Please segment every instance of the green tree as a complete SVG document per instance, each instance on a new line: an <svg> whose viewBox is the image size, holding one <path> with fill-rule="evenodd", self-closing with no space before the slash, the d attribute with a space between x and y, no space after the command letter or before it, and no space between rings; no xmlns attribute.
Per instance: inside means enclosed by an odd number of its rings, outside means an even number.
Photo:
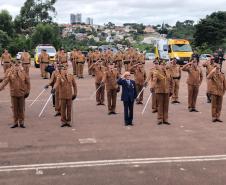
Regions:
<svg viewBox="0 0 226 185"><path fill-rule="evenodd" d="M36 26L34 31L31 37L32 41L32 46L34 47L39 44L51 44L55 46L57 48L59 48L61 44L60 31L59 27L57 25L49 24L43 24L41 23Z"/></svg>
<svg viewBox="0 0 226 185"><path fill-rule="evenodd" d="M52 21L52 17L50 14L50 13L54 13L54 15L56 15L56 11L54 7L54 5L56 2L56 0L26 0L26 1L20 11L20 13L15 19L15 23L18 32L23 32L30 33L33 31L30 29L41 23L51 23Z"/></svg>
<svg viewBox="0 0 226 185"><path fill-rule="evenodd" d="M187 20L183 22L177 21L175 26L169 31L167 37L170 38L185 39L193 41L191 40L193 40L193 36L195 31L194 22L193 20Z"/></svg>
<svg viewBox="0 0 226 185"><path fill-rule="evenodd" d="M195 41L194 42L197 47L199 47L206 43L210 49L211 48L213 50L217 49L217 48L222 46L226 39L226 11L220 11L218 12L213 13L210 15L206 16L206 18L205 19L201 19L199 23L195 26L196 28L196 30L194 34Z"/></svg>
<svg viewBox="0 0 226 185"><path fill-rule="evenodd" d="M10 39L7 33L1 30L0 31L0 53L2 53L2 50L7 47L10 40Z"/></svg>
<svg viewBox="0 0 226 185"><path fill-rule="evenodd" d="M12 17L7 10L2 10L0 13L0 30L1 30L7 33L9 36L13 36L14 30L13 26Z"/></svg>

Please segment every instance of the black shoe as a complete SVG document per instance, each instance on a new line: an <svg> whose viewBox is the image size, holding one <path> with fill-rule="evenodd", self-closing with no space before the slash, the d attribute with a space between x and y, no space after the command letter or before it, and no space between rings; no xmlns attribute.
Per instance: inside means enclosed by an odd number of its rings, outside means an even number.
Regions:
<svg viewBox="0 0 226 185"><path fill-rule="evenodd" d="M71 124L66 124L67 127L72 127Z"/></svg>
<svg viewBox="0 0 226 185"><path fill-rule="evenodd" d="M14 124L14 125L9 128L17 128L18 126L18 124Z"/></svg>
<svg viewBox="0 0 226 185"><path fill-rule="evenodd" d="M62 113L58 112L53 116L57 117L62 115L60 114Z"/></svg>
<svg viewBox="0 0 226 185"><path fill-rule="evenodd" d="M159 120L158 125L162 125L163 123L164 122L160 121Z"/></svg>
<svg viewBox="0 0 226 185"><path fill-rule="evenodd" d="M157 110L153 110L152 113L157 113L158 111Z"/></svg>
<svg viewBox="0 0 226 185"><path fill-rule="evenodd" d="M172 101L171 104L173 104L178 103L176 101Z"/></svg>
<svg viewBox="0 0 226 185"><path fill-rule="evenodd" d="M219 119L216 119L216 122L218 122L222 123L223 121Z"/></svg>
<svg viewBox="0 0 226 185"><path fill-rule="evenodd" d="M60 126L62 127L66 127L67 125L68 124L64 123Z"/></svg>
<svg viewBox="0 0 226 185"><path fill-rule="evenodd" d="M108 115L112 115L112 112L109 112Z"/></svg>
<svg viewBox="0 0 226 185"><path fill-rule="evenodd" d="M200 112L194 108L193 107L192 112Z"/></svg>
<svg viewBox="0 0 226 185"><path fill-rule="evenodd" d="M175 103L180 104L180 102L179 101L175 101Z"/></svg>
<svg viewBox="0 0 226 185"><path fill-rule="evenodd" d="M20 128L26 128L24 124L20 124Z"/></svg>
<svg viewBox="0 0 226 185"><path fill-rule="evenodd" d="M164 121L163 124L170 125L171 125L171 123Z"/></svg>
<svg viewBox="0 0 226 185"><path fill-rule="evenodd" d="M97 103L97 106L101 105L101 103Z"/></svg>
<svg viewBox="0 0 226 185"><path fill-rule="evenodd" d="M114 115L118 114L116 112L112 112L113 116Z"/></svg>
<svg viewBox="0 0 226 185"><path fill-rule="evenodd" d="M130 123L129 126L134 126L134 124L132 123Z"/></svg>
<svg viewBox="0 0 226 185"><path fill-rule="evenodd" d="M213 119L212 122L215 122L213 123L217 122L217 119Z"/></svg>
<svg viewBox="0 0 226 185"><path fill-rule="evenodd" d="M99 104L105 106L105 104L103 103Z"/></svg>

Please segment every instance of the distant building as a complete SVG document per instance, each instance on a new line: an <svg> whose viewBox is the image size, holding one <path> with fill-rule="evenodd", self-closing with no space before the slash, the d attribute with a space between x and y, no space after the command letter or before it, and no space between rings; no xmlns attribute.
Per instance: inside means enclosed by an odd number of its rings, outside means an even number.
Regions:
<svg viewBox="0 0 226 185"><path fill-rule="evenodd" d="M82 22L82 15L83 14L80 13L76 14L75 20L76 24L81 24Z"/></svg>
<svg viewBox="0 0 226 185"><path fill-rule="evenodd" d="M82 14L78 13L79 14L70 14L70 23L73 24L81 24L82 22Z"/></svg>
<svg viewBox="0 0 226 185"><path fill-rule="evenodd" d="M76 15L74 14L70 14L70 22L71 24L75 24L76 22Z"/></svg>
<svg viewBox="0 0 226 185"><path fill-rule="evenodd" d="M86 19L86 24L89 25L93 25L93 19L89 17Z"/></svg>

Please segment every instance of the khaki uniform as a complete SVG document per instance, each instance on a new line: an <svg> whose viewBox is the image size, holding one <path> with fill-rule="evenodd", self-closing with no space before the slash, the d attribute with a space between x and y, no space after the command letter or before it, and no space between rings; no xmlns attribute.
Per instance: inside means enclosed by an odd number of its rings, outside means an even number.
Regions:
<svg viewBox="0 0 226 185"><path fill-rule="evenodd" d="M141 95L140 92L141 92L144 87L144 86L147 76L145 71L144 68L141 68L137 67L134 71L135 82L136 86L137 95L139 95L140 93L140 96L136 99L136 100L138 104L143 102L143 94L144 94L142 91Z"/></svg>
<svg viewBox="0 0 226 185"><path fill-rule="evenodd" d="M145 58L145 54L139 54L138 57L138 62L143 63L141 64L145 64L145 60L146 62Z"/></svg>
<svg viewBox="0 0 226 185"><path fill-rule="evenodd" d="M122 71L122 67L123 55L121 52L119 52L115 54L114 58L114 62L117 69L120 75Z"/></svg>
<svg viewBox="0 0 226 185"><path fill-rule="evenodd" d="M221 114L222 105L223 101L223 96L225 93L226 88L226 84L225 75L222 73L211 72L207 77L207 78L209 81L209 93L211 94L212 104L212 118L215 119L219 119Z"/></svg>
<svg viewBox="0 0 226 185"><path fill-rule="evenodd" d="M68 66L68 60L67 53L63 52L59 52L58 57L59 64L61 64L65 66Z"/></svg>
<svg viewBox="0 0 226 185"><path fill-rule="evenodd" d="M172 92L172 77L169 71L167 70L158 69L158 70L153 71L153 82L150 87L155 89L155 91L158 103L158 121L161 122L168 122L168 118L169 102L169 96Z"/></svg>
<svg viewBox="0 0 226 185"><path fill-rule="evenodd" d="M89 52L87 57L88 69L88 74L91 75L92 75L92 71L91 73L92 69L89 67L91 66L93 61L92 56L93 58L93 53L91 52Z"/></svg>
<svg viewBox="0 0 226 185"><path fill-rule="evenodd" d="M158 106L157 99L154 87L153 85L154 81L154 73L158 72L157 71L157 69L153 68L152 67L149 73L149 75L147 81L148 82L150 82L150 86L153 87L152 96L152 112L157 112Z"/></svg>
<svg viewBox="0 0 226 185"><path fill-rule="evenodd" d="M73 74L76 75L77 75L77 58L78 52L76 51L72 51L70 57L72 64L73 70Z"/></svg>
<svg viewBox="0 0 226 185"><path fill-rule="evenodd" d="M11 70L9 70L7 75L4 79L2 83L0 85L0 90L4 90L3 89L9 82L10 87L10 91L12 107L13 110L14 122L16 124L20 123L19 124L23 125L24 123L25 102L25 95L29 94L30 92L30 80L28 76L23 69L19 69L17 72L13 67Z"/></svg>
<svg viewBox="0 0 226 185"><path fill-rule="evenodd" d="M54 96L55 100L55 111L59 113L60 113L61 109L60 103L59 90L59 86L57 86L55 90L56 90L55 93L55 98ZM57 77L61 75L60 72L55 70L52 75L50 81L49 85L53 87L54 87L55 84L57 80Z"/></svg>
<svg viewBox="0 0 226 185"><path fill-rule="evenodd" d="M49 59L50 59L49 55L45 52L44 52L40 54L39 57L39 61L41 73L41 77L45 79L48 78L48 74L45 69L46 69L46 68L49 64Z"/></svg>
<svg viewBox="0 0 226 185"><path fill-rule="evenodd" d="M11 55L8 53L3 53L1 57L1 59L3 63L4 74L6 72L9 67L10 69L10 64L12 59Z"/></svg>
<svg viewBox="0 0 226 185"><path fill-rule="evenodd" d="M178 101L179 95L179 87L181 75L181 70L180 66L176 64L171 64L173 65L170 65L169 69L171 73L173 79L172 83L173 81L172 96L172 102Z"/></svg>
<svg viewBox="0 0 226 185"><path fill-rule="evenodd" d="M80 52L79 54L78 52L77 58L77 62L76 60L77 64L77 74L78 78L83 78L84 77L83 74L85 61L86 59L84 55Z"/></svg>
<svg viewBox="0 0 226 185"><path fill-rule="evenodd" d="M72 102L72 97L73 95L77 96L77 86L73 75L69 74L68 73L64 71L61 75L58 75L57 80L54 86L54 89L59 88L59 97L61 105L61 119L62 123L66 123L71 122L71 118Z"/></svg>
<svg viewBox="0 0 226 185"><path fill-rule="evenodd" d="M99 51L95 51L92 55L92 64L96 63L96 62L102 58L100 52ZM92 76L95 76L95 72L92 68L91 72Z"/></svg>
<svg viewBox="0 0 226 185"><path fill-rule="evenodd" d="M214 63L210 64L212 63L209 62L205 63L204 62L203 67L207 68L206 69L206 76L208 76L208 75L214 68ZM209 92L210 91L209 87L210 89L210 81L212 81L207 79L207 98L208 102L211 102L211 96Z"/></svg>
<svg viewBox="0 0 226 185"><path fill-rule="evenodd" d="M119 78L119 74L117 70L115 68L113 71L107 70L104 74L103 82L105 83L107 94L108 105L108 109L109 113L115 112L116 106L117 95L117 91L118 87L117 80Z"/></svg>
<svg viewBox="0 0 226 185"><path fill-rule="evenodd" d="M94 69L95 73L95 83L96 91L99 87L99 89L96 93L96 100L97 104L102 105L104 104L105 94L105 86L100 83L103 81L103 77L105 72L105 67L104 67L99 64L94 64L90 67L93 69Z"/></svg>
<svg viewBox="0 0 226 185"><path fill-rule="evenodd" d="M130 67L131 67L132 57L130 53L126 52L124 55L124 60L123 61L125 69L125 71L129 71Z"/></svg>
<svg viewBox="0 0 226 185"><path fill-rule="evenodd" d="M23 52L21 56L22 66L24 68L24 72L25 71L28 76L29 74L29 69L31 65L31 57L29 53L27 52Z"/></svg>
<svg viewBox="0 0 226 185"><path fill-rule="evenodd" d="M195 109L196 107L196 102L199 90L199 88L203 79L203 74L201 68L199 67L196 68L188 65L186 65L181 69L184 71L188 72L188 77L187 81L188 87L188 108L191 109Z"/></svg>

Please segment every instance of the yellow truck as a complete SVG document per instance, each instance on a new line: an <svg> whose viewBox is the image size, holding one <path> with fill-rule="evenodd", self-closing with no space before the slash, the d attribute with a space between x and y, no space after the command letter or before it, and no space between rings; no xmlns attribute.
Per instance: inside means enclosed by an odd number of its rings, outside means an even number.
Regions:
<svg viewBox="0 0 226 185"><path fill-rule="evenodd" d="M43 44L38 45L35 49L34 60L34 64L37 69L39 67L39 63L38 58L41 53L42 49L45 49L48 54L49 54L50 58L50 62L54 63L55 61L56 49L51 45Z"/></svg>
<svg viewBox="0 0 226 185"><path fill-rule="evenodd" d="M168 61L174 59L172 58L176 58L179 65L183 65L187 63L188 63L192 56L193 52L190 44L188 40L180 39L160 39L156 41L155 46L155 56L160 58L161 59L166 60Z"/></svg>

